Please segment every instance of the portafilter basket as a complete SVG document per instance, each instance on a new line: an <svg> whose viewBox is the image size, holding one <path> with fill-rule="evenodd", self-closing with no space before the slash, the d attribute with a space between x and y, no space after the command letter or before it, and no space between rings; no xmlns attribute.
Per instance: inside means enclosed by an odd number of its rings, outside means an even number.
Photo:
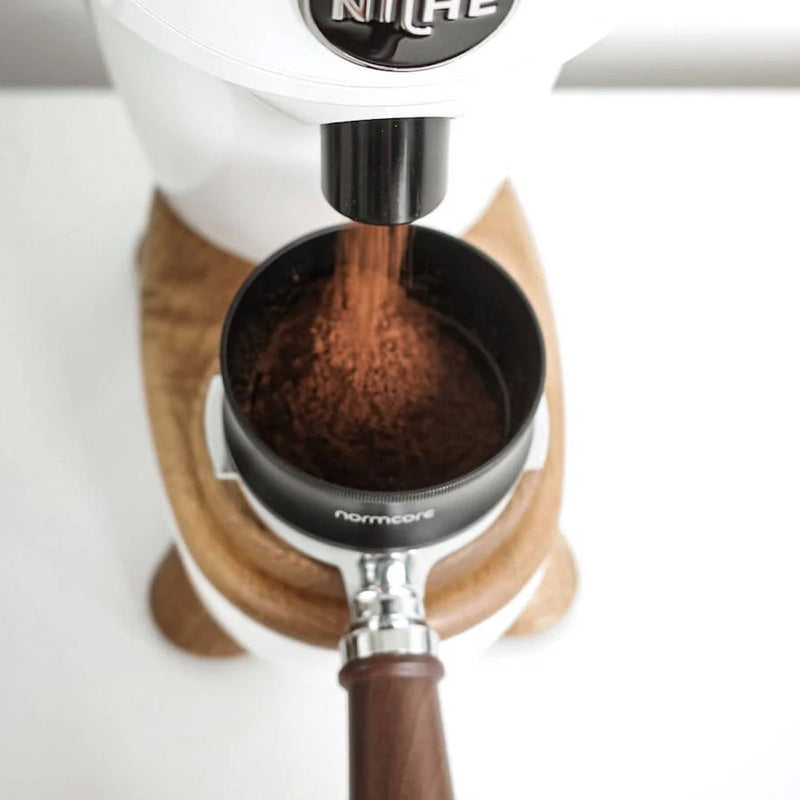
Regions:
<svg viewBox="0 0 800 800"><path fill-rule="evenodd" d="M241 366L231 364L256 323L268 335L310 285L331 275L336 262L337 227L312 234L282 249L253 271L234 298L224 324L221 348L221 377L214 380L208 395L206 422L208 443L218 478L237 480L254 511L271 530L306 555L340 568L351 611L351 628L341 641L345 664L339 678L350 694L351 797L366 800L396 797L402 782L402 795L427 800L446 800L452 796L436 687L444 671L436 656L439 638L425 623L423 596L430 567L483 532L503 508L528 462L545 379L545 343L535 313L521 289L497 263L465 241L427 228L415 227L409 243L413 277L407 288L409 295L437 311L479 348L494 371L501 392L506 434L502 448L483 465L446 483L403 492L364 491L327 482L298 469L265 445L243 412Z"/></svg>

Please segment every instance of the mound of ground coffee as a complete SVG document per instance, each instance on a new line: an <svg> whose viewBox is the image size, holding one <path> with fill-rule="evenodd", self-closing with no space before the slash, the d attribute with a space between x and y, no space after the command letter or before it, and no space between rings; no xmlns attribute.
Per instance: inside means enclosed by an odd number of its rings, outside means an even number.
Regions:
<svg viewBox="0 0 800 800"><path fill-rule="evenodd" d="M437 313L407 295L399 280L406 254L407 229L351 225L341 236L336 269L330 281L311 287L266 340L257 355L244 411L263 440L282 457L307 473L355 489L387 491L413 490L453 480L483 463L499 450L504 439L502 407L480 364L478 351Z"/></svg>

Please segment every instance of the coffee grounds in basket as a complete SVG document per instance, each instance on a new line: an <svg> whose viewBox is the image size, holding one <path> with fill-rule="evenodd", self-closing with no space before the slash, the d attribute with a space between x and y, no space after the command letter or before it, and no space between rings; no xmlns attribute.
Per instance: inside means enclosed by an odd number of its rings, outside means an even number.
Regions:
<svg viewBox="0 0 800 800"><path fill-rule="evenodd" d="M312 286L259 348L243 410L263 440L287 461L309 474L355 489L385 491L413 490L448 482L483 464L499 450L504 440L503 414L498 387L484 358L469 340L435 311L408 296L400 281L407 245L408 229L353 225L341 233L336 269L331 279Z"/></svg>

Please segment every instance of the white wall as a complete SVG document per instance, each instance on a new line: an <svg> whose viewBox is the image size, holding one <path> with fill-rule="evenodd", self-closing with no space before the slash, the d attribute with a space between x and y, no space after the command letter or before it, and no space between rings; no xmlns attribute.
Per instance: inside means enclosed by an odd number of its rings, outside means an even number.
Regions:
<svg viewBox="0 0 800 800"><path fill-rule="evenodd" d="M800 86L800 2L796 0L630 0L624 24L607 38L566 67L562 76L562 85L629 86Z"/></svg>
<svg viewBox="0 0 800 800"><path fill-rule="evenodd" d="M565 68L561 86L736 86L800 86L800 0L752 0L738 3L725 0L633 0L623 25L617 31ZM106 75L93 36L83 0L0 0L0 86L41 85L103 85Z"/></svg>
<svg viewBox="0 0 800 800"><path fill-rule="evenodd" d="M708 86L713 87L800 87L800 25L787 25L781 28L759 27L666 25L659 27L640 26L623 27L564 67L560 83L561 87L623 87L627 86L678 87Z"/></svg>
<svg viewBox="0 0 800 800"><path fill-rule="evenodd" d="M105 82L105 71L96 45L86 9L82 0L0 0L0 85L38 85L101 84Z"/></svg>

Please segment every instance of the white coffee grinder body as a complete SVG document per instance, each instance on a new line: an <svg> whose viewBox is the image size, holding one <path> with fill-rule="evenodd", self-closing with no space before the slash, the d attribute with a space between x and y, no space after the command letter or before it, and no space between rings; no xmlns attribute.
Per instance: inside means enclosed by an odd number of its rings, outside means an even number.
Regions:
<svg viewBox="0 0 800 800"><path fill-rule="evenodd" d="M620 0L519 0L506 22L484 43L446 63L424 69L405 71L377 69L350 61L323 44L307 23L299 0L89 0L113 83L125 101L142 146L154 170L157 184L186 224L221 248L257 262L293 238L342 220L320 193L320 124L338 121L395 117L453 117L449 164L449 188L442 204L425 219L426 224L459 235L480 217L503 180L512 175L519 152L547 157L540 136L548 116L536 111L544 105L563 63L596 41L612 26ZM439 2L435 14L435 25L448 25L446 3ZM531 109L541 124L530 127Z"/></svg>
<svg viewBox="0 0 800 800"><path fill-rule="evenodd" d="M449 187L442 203L424 219L427 225L458 236L476 222L510 173L519 152L537 152L539 132L520 122L544 103L563 63L598 39L611 26L618 3L589 0L518 1L500 27L478 46L440 64L409 70L375 68L346 57L321 39L308 18L308 8L296 0L227 0L113 0L89 0L107 64L155 173L156 184L173 209L192 230L224 250L258 262L291 239L344 220L320 192L320 126L328 123L396 117L445 117L453 120L448 163ZM210 612L246 649L277 661L311 668L319 662L327 674L334 654L278 634L248 617L213 586L193 559L176 524L175 539L189 577ZM537 574L506 609L446 644L443 654L471 652L485 648L508 628L533 593L541 576ZM432 25L447 26L455 14L491 14L496 2L429 2ZM530 465L545 457L548 430L545 402ZM340 2L345 15L371 4ZM397 4L397 15L413 3ZM221 453L218 443L211 442L212 452ZM482 523L487 528L494 518L490 514Z"/></svg>

